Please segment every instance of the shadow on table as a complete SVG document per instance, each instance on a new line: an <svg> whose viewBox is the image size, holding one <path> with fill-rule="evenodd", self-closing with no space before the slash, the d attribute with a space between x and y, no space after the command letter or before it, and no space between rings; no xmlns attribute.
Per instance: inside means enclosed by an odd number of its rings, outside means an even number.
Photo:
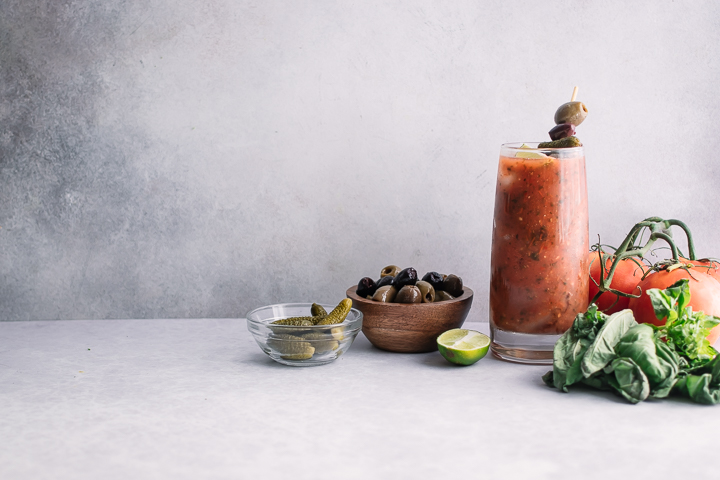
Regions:
<svg viewBox="0 0 720 480"><path fill-rule="evenodd" d="M232 363L239 365L247 365L260 366L283 369L288 367L272 360L269 356L261 352L257 352L249 355L236 356L236 357L232 359Z"/></svg>

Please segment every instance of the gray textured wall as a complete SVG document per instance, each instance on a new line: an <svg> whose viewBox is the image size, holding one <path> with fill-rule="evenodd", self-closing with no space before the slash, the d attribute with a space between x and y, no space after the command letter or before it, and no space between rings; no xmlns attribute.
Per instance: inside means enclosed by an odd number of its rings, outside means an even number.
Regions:
<svg viewBox="0 0 720 480"><path fill-rule="evenodd" d="M471 319L486 320L494 178L501 142L544 140L556 108L577 84L591 115L578 131L586 146L592 236L617 244L634 222L652 214L683 219L693 227L701 254L720 256L718 209L720 94L720 1L688 1L428 1L103 1L1 0L0 19L0 320L87 318L237 317L258 305L287 301L339 301L348 285L390 263L458 274L478 293Z"/></svg>

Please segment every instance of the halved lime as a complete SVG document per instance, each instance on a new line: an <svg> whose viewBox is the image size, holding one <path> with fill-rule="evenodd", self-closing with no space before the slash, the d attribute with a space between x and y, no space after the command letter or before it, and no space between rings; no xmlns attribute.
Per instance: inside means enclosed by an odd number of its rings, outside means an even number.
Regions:
<svg viewBox="0 0 720 480"><path fill-rule="evenodd" d="M488 336L476 331L464 329L452 329L441 334L437 339L438 348L443 357L452 363L463 365L472 365L486 355L489 349L490 339Z"/></svg>
<svg viewBox="0 0 720 480"><path fill-rule="evenodd" d="M515 157L520 158L537 159L546 158L547 156L541 153L537 152L523 152L521 151L516 153ZM522 149L531 149L533 148L523 143L519 148Z"/></svg>

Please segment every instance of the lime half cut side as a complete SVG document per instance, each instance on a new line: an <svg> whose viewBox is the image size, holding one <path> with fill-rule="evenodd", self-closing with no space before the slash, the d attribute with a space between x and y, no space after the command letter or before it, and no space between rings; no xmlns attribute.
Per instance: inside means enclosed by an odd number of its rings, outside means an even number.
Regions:
<svg viewBox="0 0 720 480"><path fill-rule="evenodd" d="M471 365L475 363L486 355L489 349L490 343L490 338L486 335L476 331L464 329L452 329L441 334L437 339L438 348L443 357L450 362L460 365Z"/></svg>

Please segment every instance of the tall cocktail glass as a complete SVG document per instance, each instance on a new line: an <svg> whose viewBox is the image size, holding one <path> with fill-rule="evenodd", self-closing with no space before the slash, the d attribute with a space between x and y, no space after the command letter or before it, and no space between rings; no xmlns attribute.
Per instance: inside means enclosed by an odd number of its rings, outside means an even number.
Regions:
<svg viewBox="0 0 720 480"><path fill-rule="evenodd" d="M489 302L492 353L497 357L511 361L534 364L551 364L553 346L562 333L570 327L576 315L586 310L588 299L588 253L589 247L588 210L584 151L582 147L550 149L538 149L536 144L506 144L501 146L496 189L492 242L490 295Z"/></svg>

